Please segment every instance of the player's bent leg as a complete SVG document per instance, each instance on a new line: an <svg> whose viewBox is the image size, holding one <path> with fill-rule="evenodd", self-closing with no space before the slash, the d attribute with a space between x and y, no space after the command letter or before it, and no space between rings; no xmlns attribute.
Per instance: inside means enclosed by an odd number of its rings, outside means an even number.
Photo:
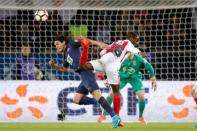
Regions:
<svg viewBox="0 0 197 131"><path fill-rule="evenodd" d="M92 94L93 96L105 110L109 113L112 118L113 128L117 128L119 124L121 121L120 117L116 115L112 108L111 108L109 104L106 100L101 94L100 90L95 90L91 92L93 93Z"/></svg>
<svg viewBox="0 0 197 131"><path fill-rule="evenodd" d="M102 107L101 110L101 115L98 117L97 122L100 123L102 123L105 119L106 121L106 117L107 113ZM106 98L107 102L111 105L113 101L113 94L111 90L109 94Z"/></svg>
<svg viewBox="0 0 197 131"><path fill-rule="evenodd" d="M83 82L82 81L78 87L73 99L73 102L80 105L86 105L97 104L97 101L93 98L88 97L87 95L89 92L87 88L85 86Z"/></svg>
<svg viewBox="0 0 197 131"><path fill-rule="evenodd" d="M108 96L105 98L110 105L112 104L113 100L113 94L112 90L111 90ZM107 115L107 112L104 110L103 109L101 114L103 115Z"/></svg>
<svg viewBox="0 0 197 131"><path fill-rule="evenodd" d="M97 101L93 98L91 98L85 95L79 93L75 93L75 95L73 101L75 104L84 105L88 105L97 104Z"/></svg>
<svg viewBox="0 0 197 131"><path fill-rule="evenodd" d="M112 88L112 92L114 92L110 95L113 95L113 101L114 107L114 111L119 117L119 114L121 106L121 96L119 90L119 85L117 84L110 84ZM123 123L121 122L119 122L118 127L123 127Z"/></svg>
<svg viewBox="0 0 197 131"><path fill-rule="evenodd" d="M113 98L114 110L117 115L119 115L121 103L121 97L119 91L119 85L112 85L111 83L111 85L113 92Z"/></svg>
<svg viewBox="0 0 197 131"><path fill-rule="evenodd" d="M119 91L119 82L120 82L118 70L119 68L118 62L116 61L116 57L113 56L113 54L109 54L109 56L113 57L110 59L114 59L115 60L111 63L107 63L111 60L107 61L110 57L109 57L106 61L104 57L102 60L102 61L106 63L105 65L105 69L108 82L110 85L113 91L113 98L114 110L117 115L119 115L121 102L121 97Z"/></svg>
<svg viewBox="0 0 197 131"><path fill-rule="evenodd" d="M75 93L73 100L73 101L75 104L79 104L80 101L84 95L79 93Z"/></svg>
<svg viewBox="0 0 197 131"><path fill-rule="evenodd" d="M139 122L145 124L146 124L146 122L143 116L143 114L145 107L145 100L144 93L145 95L144 90L139 90L141 91L137 91L136 94L138 96L139 100Z"/></svg>

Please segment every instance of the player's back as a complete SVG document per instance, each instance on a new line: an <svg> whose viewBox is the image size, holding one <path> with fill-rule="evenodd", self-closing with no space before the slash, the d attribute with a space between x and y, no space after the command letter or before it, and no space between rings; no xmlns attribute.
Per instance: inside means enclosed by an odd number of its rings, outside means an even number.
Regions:
<svg viewBox="0 0 197 131"><path fill-rule="evenodd" d="M79 65L80 57L80 43L74 41L70 41L68 44L66 49L64 53L64 63L68 64L68 65L70 68L75 70L78 69Z"/></svg>
<svg viewBox="0 0 197 131"><path fill-rule="evenodd" d="M72 41L71 40L68 44L66 49L64 53L64 62L65 66L68 66L75 71L77 71L78 73L80 59L81 53L81 48L80 50L81 44L78 42ZM92 76L94 79L94 73L90 70L88 71L81 71L80 76L81 74L82 78L88 75L88 76Z"/></svg>
<svg viewBox="0 0 197 131"><path fill-rule="evenodd" d="M131 41L127 40L116 40L118 41L114 41L110 46L111 51L114 52L116 53L114 54L118 54L119 57L121 57L125 56L126 53L129 52L133 54L138 53L139 53L139 50L136 48L134 46Z"/></svg>

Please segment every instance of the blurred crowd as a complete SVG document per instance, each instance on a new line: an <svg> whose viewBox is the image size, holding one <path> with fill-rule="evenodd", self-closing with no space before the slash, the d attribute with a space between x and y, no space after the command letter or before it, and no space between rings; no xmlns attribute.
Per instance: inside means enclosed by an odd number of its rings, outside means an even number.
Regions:
<svg viewBox="0 0 197 131"><path fill-rule="evenodd" d="M19 48L18 53L20 53L20 49L23 45L23 43L28 43L29 47L32 47L31 50L33 54L45 53L49 53L53 52L53 43L55 35L60 32L69 30L73 37L79 35L96 40L102 41L110 44L113 41L121 39L126 39L127 33L130 30L138 32L140 36L140 42L139 47L141 51L147 52L147 59L154 65L158 79L167 80L196 80L196 74L195 63L197 54L196 53L197 42L196 30L196 9L183 8L181 9L139 10L62 10L49 10L49 19L45 22L38 22L34 20L34 11L30 10L0 10L0 47L1 53L12 52L12 49ZM99 49L93 46L90 53L90 59L95 59L99 57Z"/></svg>

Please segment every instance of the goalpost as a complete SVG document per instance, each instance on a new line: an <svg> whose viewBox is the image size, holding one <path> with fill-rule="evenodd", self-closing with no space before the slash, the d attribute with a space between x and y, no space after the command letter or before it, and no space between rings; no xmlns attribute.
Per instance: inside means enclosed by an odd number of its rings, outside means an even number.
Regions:
<svg viewBox="0 0 197 131"><path fill-rule="evenodd" d="M153 65L156 72L156 76L158 80L181 80L188 81L197 80L197 70L194 65L197 60L197 0L0 0L0 80L16 80L16 58L20 55L22 43L28 43L32 49L32 54L38 63L39 67L44 73L45 80L80 80L79 75L73 72L62 74L51 69L47 64L50 59L54 59L61 64L63 58L62 54L56 54L53 41L56 33L69 30L74 34L80 34L85 37L109 43L121 39L126 39L126 35L127 31L135 31L139 33L140 37L140 42L139 46L140 50L146 52L148 61ZM34 21L34 12L38 9L44 9L48 11L49 15L49 20L45 22L38 22ZM95 47L91 47L89 57L91 59L99 58L99 49ZM148 78L147 73L144 78L145 80Z"/></svg>

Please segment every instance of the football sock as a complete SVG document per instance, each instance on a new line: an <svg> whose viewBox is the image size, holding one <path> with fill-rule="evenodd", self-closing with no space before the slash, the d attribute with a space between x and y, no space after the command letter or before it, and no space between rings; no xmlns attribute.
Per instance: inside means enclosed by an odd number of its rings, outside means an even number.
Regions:
<svg viewBox="0 0 197 131"><path fill-rule="evenodd" d="M86 105L97 104L97 103L96 99L85 96L83 96L79 102L79 105Z"/></svg>
<svg viewBox="0 0 197 131"><path fill-rule="evenodd" d="M114 112L118 115L119 115L121 103L121 98L120 94L115 94L113 98L114 110Z"/></svg>
<svg viewBox="0 0 197 131"><path fill-rule="evenodd" d="M111 96L107 96L106 98L107 102L111 105L113 101ZM108 114L105 110L103 113L103 115L107 115Z"/></svg>
<svg viewBox="0 0 197 131"><path fill-rule="evenodd" d="M139 117L143 117L143 113L145 108L145 101L139 101Z"/></svg>
<svg viewBox="0 0 197 131"><path fill-rule="evenodd" d="M112 97L111 96L107 96L106 98L107 102L111 105L113 101L112 102Z"/></svg>
<svg viewBox="0 0 197 131"><path fill-rule="evenodd" d="M99 102L99 103L110 115L112 117L116 115L112 108L111 108L109 104L104 97L101 97L98 102Z"/></svg>

